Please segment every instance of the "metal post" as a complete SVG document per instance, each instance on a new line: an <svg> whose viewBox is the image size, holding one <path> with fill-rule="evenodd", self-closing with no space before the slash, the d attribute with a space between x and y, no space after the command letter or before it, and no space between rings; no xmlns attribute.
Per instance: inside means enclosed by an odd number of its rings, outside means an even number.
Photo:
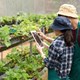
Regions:
<svg viewBox="0 0 80 80"><path fill-rule="evenodd" d="M1 61L3 61L3 52L1 52Z"/></svg>
<svg viewBox="0 0 80 80"><path fill-rule="evenodd" d="M0 61L1 59L1 51L0 53Z"/></svg>
<svg viewBox="0 0 80 80"><path fill-rule="evenodd" d="M32 54L32 41L30 41L30 54Z"/></svg>
<svg viewBox="0 0 80 80"><path fill-rule="evenodd" d="M21 55L23 52L23 43L20 44L21 48Z"/></svg>

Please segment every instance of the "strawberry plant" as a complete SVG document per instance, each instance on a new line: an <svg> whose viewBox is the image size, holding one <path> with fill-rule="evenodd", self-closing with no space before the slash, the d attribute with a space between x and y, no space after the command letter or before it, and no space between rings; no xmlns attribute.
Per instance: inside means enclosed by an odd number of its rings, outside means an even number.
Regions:
<svg viewBox="0 0 80 80"><path fill-rule="evenodd" d="M50 18L46 15L44 16L43 16L39 19L38 23L39 27L44 27L49 28L53 21L54 20Z"/></svg>
<svg viewBox="0 0 80 80"><path fill-rule="evenodd" d="M19 25L13 25L14 30L15 30L17 31L13 34L16 36L29 36L30 31L33 30L37 30L37 29L36 25L32 24L33 23L27 20L25 21L24 21Z"/></svg>
<svg viewBox="0 0 80 80"><path fill-rule="evenodd" d="M9 27L5 25L4 27L0 28L0 42L1 44L5 44L7 47L11 45L10 40L10 38L9 33L10 35L9 31L10 31Z"/></svg>
<svg viewBox="0 0 80 80"><path fill-rule="evenodd" d="M9 69L9 71L6 71L5 75L6 73L6 76L2 79L7 80L29 80L26 78L30 76L23 70L16 68L18 69L14 68L13 69Z"/></svg>
<svg viewBox="0 0 80 80"><path fill-rule="evenodd" d="M9 54L8 53L7 60L8 61L12 60L11 61L11 64L10 62L7 66L6 64L7 70L5 73L6 75L4 78L4 80L28 80L34 78L40 80L41 80L41 77L40 72L43 68L44 66L44 62L43 64L42 59L40 55L39 54L38 52L35 56L34 54L32 55L31 56L29 52L28 54L26 50L25 50L27 47L23 49L22 50L19 46L19 48L13 48L12 52ZM14 64L14 68L11 68L13 64ZM36 49L35 52L37 52ZM3 69L1 68L0 69L2 69L3 72ZM26 55L23 55L24 54ZM24 74L21 74L22 73Z"/></svg>
<svg viewBox="0 0 80 80"><path fill-rule="evenodd" d="M15 16L11 16L13 17L6 16L0 17L0 27L1 25L0 32L0 44L2 44L8 47L12 44L10 43L11 37L15 37L24 36L29 37L30 35L30 31L33 30L38 30L39 28L46 27L44 28L49 29L49 26L52 24L53 20L56 16L55 14L44 14L46 15L40 14L30 14L20 13Z"/></svg>
<svg viewBox="0 0 80 80"><path fill-rule="evenodd" d="M6 64L4 62L0 61L0 73L5 73L3 72L7 71L8 67L4 66Z"/></svg>

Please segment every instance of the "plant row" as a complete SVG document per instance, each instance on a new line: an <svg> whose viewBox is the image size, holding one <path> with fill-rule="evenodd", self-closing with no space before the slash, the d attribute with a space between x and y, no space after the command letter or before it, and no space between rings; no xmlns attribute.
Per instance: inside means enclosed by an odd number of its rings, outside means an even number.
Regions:
<svg viewBox="0 0 80 80"><path fill-rule="evenodd" d="M44 27L48 29L50 25L51 25L53 21L56 16L55 14L31 14L21 13L16 14L18 15L12 16L6 16L0 17L0 45L4 45L8 47L11 45L11 41L10 40L15 37L23 36L22 39L25 35L27 39L30 35L30 31L33 30L39 30L40 27L40 30L43 26Z"/></svg>
<svg viewBox="0 0 80 80"><path fill-rule="evenodd" d="M0 74L2 77L2 74L5 74L5 76L3 76L2 80L28 80L32 79L37 80L41 80L41 76L40 73L44 67L44 64L41 57L37 51L35 47L33 47L33 54L31 55L29 51L29 48L27 47L19 47L17 48L13 48L10 54L7 55L6 60L2 61L0 61ZM47 52L45 49L44 51L47 53Z"/></svg>

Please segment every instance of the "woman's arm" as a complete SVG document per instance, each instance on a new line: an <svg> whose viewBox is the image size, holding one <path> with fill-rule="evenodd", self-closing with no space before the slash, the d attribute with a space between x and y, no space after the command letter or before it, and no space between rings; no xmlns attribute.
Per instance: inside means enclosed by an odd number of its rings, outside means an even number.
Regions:
<svg viewBox="0 0 80 80"><path fill-rule="evenodd" d="M44 47L48 49L49 47L49 45L44 42L42 42L44 46Z"/></svg>
<svg viewBox="0 0 80 80"><path fill-rule="evenodd" d="M36 46L38 51L41 55L41 56L44 60L46 57L47 56L43 53L42 49L44 48L42 47L37 44Z"/></svg>
<svg viewBox="0 0 80 80"><path fill-rule="evenodd" d="M53 68L54 67L53 64L56 64L52 61L56 61L54 60L58 57L56 55L58 54L54 51L57 51L53 49L53 46L50 46L49 53L51 54L47 57L46 57L42 50L43 48L38 45L36 45L38 51L43 59L44 63L45 64L47 68Z"/></svg>
<svg viewBox="0 0 80 80"><path fill-rule="evenodd" d="M43 57L43 61L46 57L44 53L43 52L43 51L40 52L42 59Z"/></svg>
<svg viewBox="0 0 80 80"><path fill-rule="evenodd" d="M47 36L43 33L42 32L38 32L38 33L42 38L51 43L53 40L53 39Z"/></svg>
<svg viewBox="0 0 80 80"><path fill-rule="evenodd" d="M51 43L53 40L52 38L45 36L45 38L44 39L49 42Z"/></svg>

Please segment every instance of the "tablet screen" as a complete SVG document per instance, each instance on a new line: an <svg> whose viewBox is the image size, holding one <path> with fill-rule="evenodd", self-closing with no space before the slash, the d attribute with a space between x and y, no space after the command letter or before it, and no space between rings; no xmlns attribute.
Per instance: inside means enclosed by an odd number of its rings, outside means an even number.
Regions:
<svg viewBox="0 0 80 80"><path fill-rule="evenodd" d="M41 40L39 36L36 32L32 32L32 34L37 43L42 47L43 45Z"/></svg>

